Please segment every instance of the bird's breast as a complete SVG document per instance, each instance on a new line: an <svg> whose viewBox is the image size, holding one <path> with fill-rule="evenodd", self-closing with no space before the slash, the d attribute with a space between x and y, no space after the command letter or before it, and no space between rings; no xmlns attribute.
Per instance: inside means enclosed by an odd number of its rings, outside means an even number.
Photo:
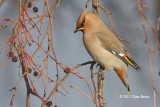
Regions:
<svg viewBox="0 0 160 107"><path fill-rule="evenodd" d="M114 56L116 55L114 55L108 51L101 45L101 41L99 41L99 39L95 36L85 36L84 34L83 40L84 44L86 48L86 49L90 55L94 60L96 62L102 66L109 70L113 70L115 67L114 62L115 62L117 58Z"/></svg>

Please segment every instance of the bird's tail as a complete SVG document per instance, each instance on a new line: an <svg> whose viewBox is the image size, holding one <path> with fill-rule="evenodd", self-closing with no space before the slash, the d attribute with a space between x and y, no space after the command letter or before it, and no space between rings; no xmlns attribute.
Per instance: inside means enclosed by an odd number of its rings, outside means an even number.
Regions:
<svg viewBox="0 0 160 107"><path fill-rule="evenodd" d="M130 90L128 82L128 75L127 71L126 71L122 69L118 70L116 70L116 72L123 83L126 87L128 91L128 95L130 92Z"/></svg>

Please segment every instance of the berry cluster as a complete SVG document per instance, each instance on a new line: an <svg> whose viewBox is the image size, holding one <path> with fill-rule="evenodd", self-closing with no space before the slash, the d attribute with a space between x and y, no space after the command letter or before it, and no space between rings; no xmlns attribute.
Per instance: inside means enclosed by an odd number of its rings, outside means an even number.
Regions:
<svg viewBox="0 0 160 107"><path fill-rule="evenodd" d="M18 57L13 55L15 54L11 51L9 54L9 57L12 57L12 62L17 62L18 61Z"/></svg>
<svg viewBox="0 0 160 107"><path fill-rule="evenodd" d="M33 7L33 10L35 13L38 12L38 7ZM28 4L28 8L31 8L32 6L32 2L29 2Z"/></svg>

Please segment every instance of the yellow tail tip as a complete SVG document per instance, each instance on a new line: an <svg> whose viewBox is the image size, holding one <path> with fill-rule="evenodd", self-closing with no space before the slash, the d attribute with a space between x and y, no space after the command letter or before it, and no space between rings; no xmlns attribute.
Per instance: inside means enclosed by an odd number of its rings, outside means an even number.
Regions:
<svg viewBox="0 0 160 107"><path fill-rule="evenodd" d="M130 91L128 91L128 96L130 93Z"/></svg>

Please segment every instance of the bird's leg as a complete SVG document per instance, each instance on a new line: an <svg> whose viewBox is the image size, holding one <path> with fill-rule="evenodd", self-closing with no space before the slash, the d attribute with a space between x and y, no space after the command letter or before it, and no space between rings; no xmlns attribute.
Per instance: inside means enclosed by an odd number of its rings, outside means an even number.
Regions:
<svg viewBox="0 0 160 107"><path fill-rule="evenodd" d="M99 66L100 68L100 64L98 64L97 63L96 68Z"/></svg>
<svg viewBox="0 0 160 107"><path fill-rule="evenodd" d="M103 72L97 72L92 74L92 75L96 75L96 74L100 75L100 74L104 75L104 72L109 72L105 70L101 71Z"/></svg>
<svg viewBox="0 0 160 107"><path fill-rule="evenodd" d="M93 76L96 74L100 75L101 73L104 81L104 72L108 72L104 70L101 72L92 73L92 77ZM98 66L101 67L100 64L97 64L96 67L97 69ZM103 74L102 75L102 73L103 73Z"/></svg>

